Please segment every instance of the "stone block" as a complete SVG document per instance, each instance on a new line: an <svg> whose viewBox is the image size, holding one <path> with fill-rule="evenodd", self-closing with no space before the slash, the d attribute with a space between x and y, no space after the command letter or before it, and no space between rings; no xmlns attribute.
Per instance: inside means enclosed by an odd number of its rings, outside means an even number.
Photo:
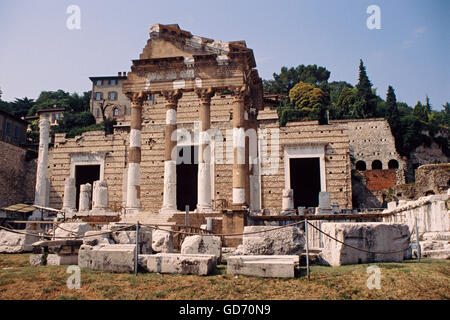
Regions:
<svg viewBox="0 0 450 320"><path fill-rule="evenodd" d="M96 246L82 245L80 248L78 258L78 265L83 268L94 270L123 273L129 273L134 272L135 254L136 245L129 245L113 244L111 245L100 245Z"/></svg>
<svg viewBox="0 0 450 320"><path fill-rule="evenodd" d="M32 244L40 239L39 237L27 234L21 234L10 232L6 230L0 230L0 253L15 253L28 252L32 252L33 250ZM26 232L23 230L16 230L19 232ZM27 231L27 233L31 233L31 231Z"/></svg>
<svg viewBox="0 0 450 320"><path fill-rule="evenodd" d="M180 274L203 275L208 275L213 271L217 263L215 255L176 254L174 253L159 253L157 254L147 256L147 270L150 272L163 273Z"/></svg>
<svg viewBox="0 0 450 320"><path fill-rule="evenodd" d="M189 236L185 238L181 246L181 254L201 254L214 255L219 262L221 258L221 238L217 236L207 236L195 235L193 236Z"/></svg>
<svg viewBox="0 0 450 320"><path fill-rule="evenodd" d="M87 232L91 230L91 227L89 223L83 222L71 222L67 223L62 223L57 226L55 232L55 236L58 237L81 237Z"/></svg>
<svg viewBox="0 0 450 320"><path fill-rule="evenodd" d="M114 242L107 233L103 233L106 232L103 230L101 231L89 231L84 234L85 238L83 238L83 244L94 246L102 244L114 244Z"/></svg>
<svg viewBox="0 0 450 320"><path fill-rule="evenodd" d="M149 227L145 229L139 229L139 235L140 253L145 254L152 254L152 231ZM111 233L111 237L115 244L136 244L136 231L116 231Z"/></svg>
<svg viewBox="0 0 450 320"><path fill-rule="evenodd" d="M378 262L402 262L410 243L410 233L407 225L401 224L371 222L367 223L322 223L322 231L347 244L360 249L375 252L381 252L398 251L393 253L370 253L352 248L338 242L324 235L323 238L324 247L321 254L321 258L324 263L333 266L352 264Z"/></svg>
<svg viewBox="0 0 450 320"><path fill-rule="evenodd" d="M45 265L44 256L43 254L31 254L29 258L30 265L34 267L41 266Z"/></svg>
<svg viewBox="0 0 450 320"><path fill-rule="evenodd" d="M48 265L52 265L56 266L57 265L78 265L78 255L62 255L52 254L48 254L46 264Z"/></svg>
<svg viewBox="0 0 450 320"><path fill-rule="evenodd" d="M275 255L271 256L263 255L257 255L253 256L231 256L227 257L227 274L234 275L240 275L264 277L295 277L295 267L299 264L300 258L298 255Z"/></svg>
<svg viewBox="0 0 450 320"><path fill-rule="evenodd" d="M331 203L330 192L319 192L319 208L322 209L331 209Z"/></svg>
<svg viewBox="0 0 450 320"><path fill-rule="evenodd" d="M251 233L253 234L244 234L243 239L243 249L242 253L245 255L301 255L303 249L305 244L305 239L302 231L298 227L294 226L287 227L280 229L279 227L267 226L246 226L244 229L244 233ZM275 229L277 230L270 231L270 230ZM260 232L258 233L253 233L254 232Z"/></svg>
<svg viewBox="0 0 450 320"><path fill-rule="evenodd" d="M174 249L173 240L173 234L170 232L162 230L154 230L152 236L152 250L158 253L172 253Z"/></svg>

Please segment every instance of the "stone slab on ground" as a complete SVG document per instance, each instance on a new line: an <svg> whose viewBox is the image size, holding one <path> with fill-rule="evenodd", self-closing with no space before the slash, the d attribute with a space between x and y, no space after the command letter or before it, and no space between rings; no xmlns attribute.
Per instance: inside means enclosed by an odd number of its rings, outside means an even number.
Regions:
<svg viewBox="0 0 450 320"><path fill-rule="evenodd" d="M393 252L391 253L377 254L361 251L342 244L324 235L323 239L324 245L321 255L321 260L325 265L337 266L351 264L378 262L402 262L405 255L405 251L409 248L410 240L410 234L408 226L404 224L373 222L361 223L358 222L354 223L322 223L322 231L343 242L354 247L373 252Z"/></svg>
<svg viewBox="0 0 450 320"><path fill-rule="evenodd" d="M424 251L421 253L423 257L435 259L439 259L446 260L450 259L450 249L442 249L438 250L432 250Z"/></svg>
<svg viewBox="0 0 450 320"><path fill-rule="evenodd" d="M78 255L62 255L52 254L48 254L47 259L47 265L55 265L53 266L60 265L78 265Z"/></svg>
<svg viewBox="0 0 450 320"><path fill-rule="evenodd" d="M132 245L110 244L112 245L100 245L96 246L82 245L80 248L78 258L78 265L83 268L94 270L122 273L129 273L134 272L135 254L136 245Z"/></svg>
<svg viewBox="0 0 450 320"><path fill-rule="evenodd" d="M215 255L193 254L160 253L153 255L147 255L147 270L150 272L160 273L181 274L201 275L203 276L212 273L216 266L217 262Z"/></svg>
<svg viewBox="0 0 450 320"><path fill-rule="evenodd" d="M300 258L298 255L242 255L238 256L231 256L227 257L227 274L234 275L240 275L264 277L280 277L287 278L295 276L295 266L299 264Z"/></svg>
<svg viewBox="0 0 450 320"><path fill-rule="evenodd" d="M4 230L0 230L0 253L15 253L28 252L32 252L33 250L32 244L37 241L39 241L39 237L31 235L25 234L20 234L11 232ZM19 232L26 232L23 230L16 230ZM25 231L30 233L31 231Z"/></svg>
<svg viewBox="0 0 450 320"><path fill-rule="evenodd" d="M139 235L140 253L145 254L152 254L152 229L143 227L139 231ZM117 244L136 244L136 231L113 231L111 235L112 240Z"/></svg>
<svg viewBox="0 0 450 320"><path fill-rule="evenodd" d="M302 231L297 226L292 226L283 228L268 226L245 226L244 231L242 249L242 253L245 255L301 255L303 249L305 244L305 239ZM268 230L276 229L272 231L268 231ZM254 233L252 232L259 232L261 233ZM252 233L246 235L245 233ZM261 231L267 231L265 232L260 232Z"/></svg>
<svg viewBox="0 0 450 320"><path fill-rule="evenodd" d="M221 238L217 236L212 236L192 235L194 236L189 236L185 238L181 246L181 254L205 254L214 255L219 262L221 258Z"/></svg>

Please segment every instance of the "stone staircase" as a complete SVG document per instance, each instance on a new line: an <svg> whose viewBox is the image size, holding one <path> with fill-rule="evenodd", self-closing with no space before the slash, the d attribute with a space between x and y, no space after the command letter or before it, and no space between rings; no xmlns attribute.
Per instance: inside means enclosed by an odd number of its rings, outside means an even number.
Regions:
<svg viewBox="0 0 450 320"><path fill-rule="evenodd" d="M138 220L141 224L149 224L167 226L171 226L177 224L174 222L169 222L169 219L173 217L174 213L165 213L145 212L141 212L137 214L133 214L125 215L121 222L127 223L131 223L135 224Z"/></svg>

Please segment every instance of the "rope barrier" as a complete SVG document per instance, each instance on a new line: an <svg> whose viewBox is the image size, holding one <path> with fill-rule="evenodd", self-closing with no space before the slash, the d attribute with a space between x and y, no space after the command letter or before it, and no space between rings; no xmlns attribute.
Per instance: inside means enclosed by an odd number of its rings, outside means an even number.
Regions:
<svg viewBox="0 0 450 320"><path fill-rule="evenodd" d="M408 248L400 250L394 251L371 251L364 249L358 248L354 246L347 244L328 234L324 232L309 222L307 222L308 224L321 233L334 240L344 245L354 249L357 250L368 253L375 254L385 254L398 253L403 252L409 249L410 248L408 245Z"/></svg>

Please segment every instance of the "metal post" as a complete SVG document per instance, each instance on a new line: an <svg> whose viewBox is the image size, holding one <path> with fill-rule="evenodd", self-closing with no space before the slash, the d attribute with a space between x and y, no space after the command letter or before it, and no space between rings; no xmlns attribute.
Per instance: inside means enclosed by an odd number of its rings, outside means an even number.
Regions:
<svg viewBox="0 0 450 320"><path fill-rule="evenodd" d="M55 238L56 224L57 223L53 223L53 240L57 240Z"/></svg>
<svg viewBox="0 0 450 320"><path fill-rule="evenodd" d="M309 281L310 279L309 260L309 250L308 227L308 220L306 219L304 220L305 225L305 229L306 243L305 241L306 247L306 259L307 277Z"/></svg>
<svg viewBox="0 0 450 320"><path fill-rule="evenodd" d="M136 226L136 244L135 261L135 276L137 276L138 268L138 262L139 244L139 221L137 221Z"/></svg>
<svg viewBox="0 0 450 320"><path fill-rule="evenodd" d="M185 221L186 229L189 225L189 205L186 205L185 208Z"/></svg>
<svg viewBox="0 0 450 320"><path fill-rule="evenodd" d="M417 220L417 214L415 217L415 225L416 241L417 252L418 258L418 262L420 262L421 256L421 250L419 240L419 232Z"/></svg>

